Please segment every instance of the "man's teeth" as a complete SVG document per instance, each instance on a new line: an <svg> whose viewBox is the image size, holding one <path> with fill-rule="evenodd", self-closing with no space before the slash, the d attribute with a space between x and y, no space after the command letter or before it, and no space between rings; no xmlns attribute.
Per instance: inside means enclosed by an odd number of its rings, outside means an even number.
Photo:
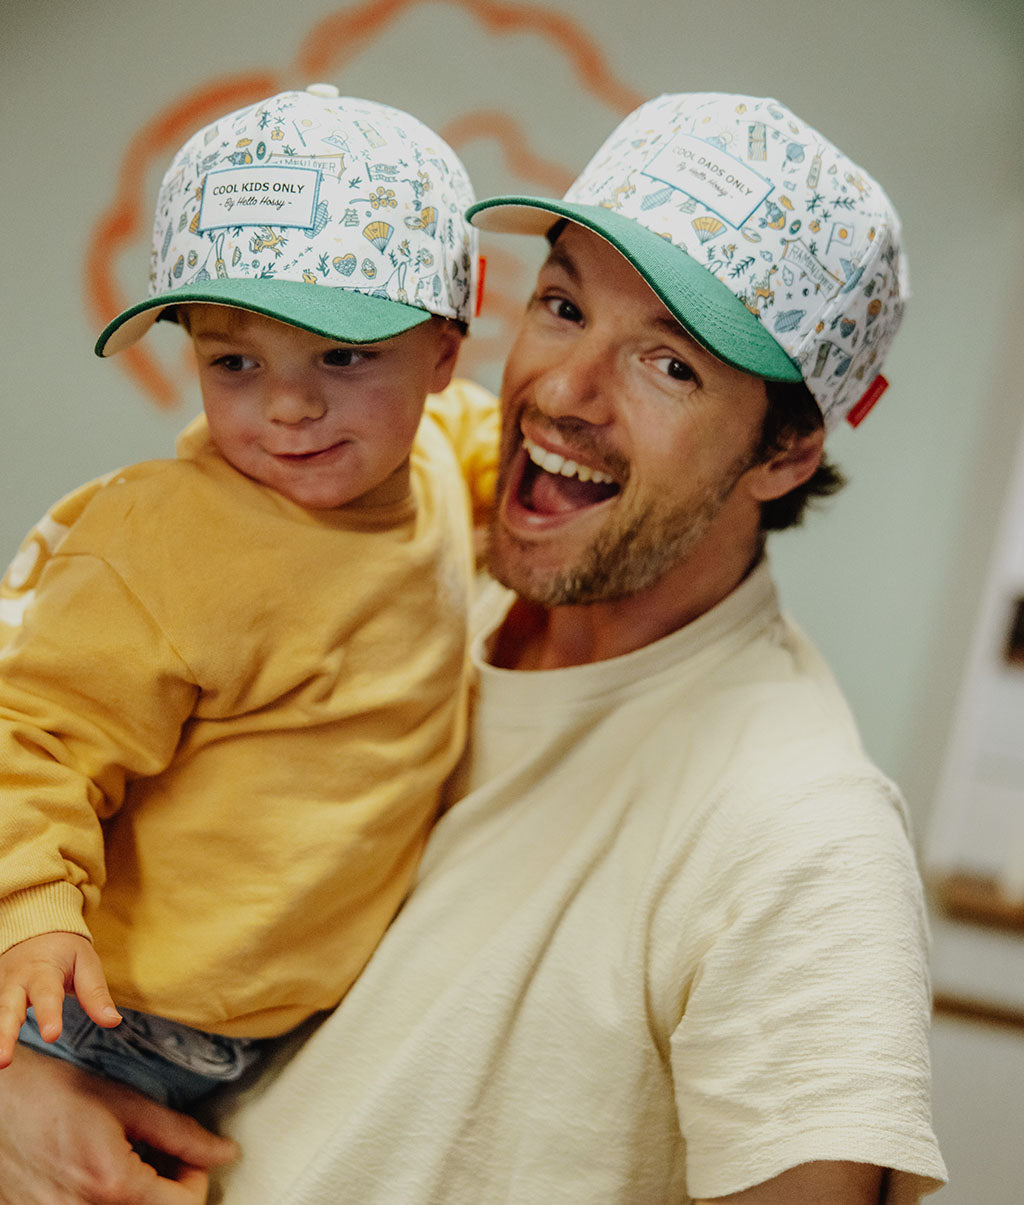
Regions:
<svg viewBox="0 0 1024 1205"><path fill-rule="evenodd" d="M600 484L613 484L614 480L611 476L585 465L581 465L556 453L540 447L525 437L522 443L532 462L547 472L567 477L575 477L582 481Z"/></svg>

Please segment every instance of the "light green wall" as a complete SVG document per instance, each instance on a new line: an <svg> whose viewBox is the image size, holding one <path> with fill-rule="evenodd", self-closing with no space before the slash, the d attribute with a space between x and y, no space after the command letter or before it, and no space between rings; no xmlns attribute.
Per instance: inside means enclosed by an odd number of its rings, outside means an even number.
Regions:
<svg viewBox="0 0 1024 1205"><path fill-rule="evenodd" d="M1021 410L1016 348L1024 312L1024 139L1024 34L1018 1L876 0L689 3L685 1L551 0L545 7L584 24L619 78L644 96L671 90L729 90L776 95L825 132L882 180L904 217L915 295L889 367L891 391L860 430L837 432L832 449L853 480L847 492L802 532L777 538L775 552L785 602L818 640L843 681L872 752L908 791L919 830L926 822ZM147 120L189 90L217 76L289 64L314 21L345 6L301 0L282 5L186 0L6 0L0 53L2 195L0 330L4 368L0 399L0 561L50 501L82 480L127 461L166 453L187 412L158 413L116 367L90 355L94 331L82 301L82 256L91 225L113 195L124 144ZM535 35L493 36L454 2L411 7L392 28L333 79L347 92L392 101L438 126L460 109L485 103L520 115L542 153L579 167L618 117L583 93L549 44ZM504 187L500 166L483 146L465 152L481 195Z"/></svg>

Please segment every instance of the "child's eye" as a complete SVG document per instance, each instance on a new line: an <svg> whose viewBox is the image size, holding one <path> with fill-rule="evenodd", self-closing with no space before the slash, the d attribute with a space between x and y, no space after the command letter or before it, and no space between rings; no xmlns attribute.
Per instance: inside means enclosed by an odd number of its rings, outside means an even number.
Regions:
<svg viewBox="0 0 1024 1205"><path fill-rule="evenodd" d="M239 372L256 367L256 361L250 357L240 354L227 354L216 358L213 362L214 366L230 372Z"/></svg>
<svg viewBox="0 0 1024 1205"><path fill-rule="evenodd" d="M338 347L325 352L323 359L325 364L332 367L349 367L360 363L367 358L369 353L363 350L351 347Z"/></svg>

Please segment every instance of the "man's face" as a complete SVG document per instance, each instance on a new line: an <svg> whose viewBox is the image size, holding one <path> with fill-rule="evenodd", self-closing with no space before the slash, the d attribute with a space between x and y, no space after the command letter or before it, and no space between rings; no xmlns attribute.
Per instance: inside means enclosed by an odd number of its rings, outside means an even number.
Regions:
<svg viewBox="0 0 1024 1205"><path fill-rule="evenodd" d="M558 239L541 271L507 364L502 387L503 422L502 465L491 543L491 573L527 600L545 606L608 601L641 593L672 572L686 572L687 563L748 531L758 506L740 486L754 458L767 404L763 381L725 365L690 338L635 270L612 246L585 228L570 223Z"/></svg>

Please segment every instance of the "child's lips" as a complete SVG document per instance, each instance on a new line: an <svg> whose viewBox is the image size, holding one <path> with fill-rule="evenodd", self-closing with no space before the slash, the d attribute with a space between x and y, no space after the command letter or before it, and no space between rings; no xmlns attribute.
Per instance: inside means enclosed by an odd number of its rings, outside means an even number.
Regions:
<svg viewBox="0 0 1024 1205"><path fill-rule="evenodd" d="M322 457L324 458L347 445L348 441L343 439L323 448L308 451L292 452L274 452L270 453L277 459L289 463L306 463Z"/></svg>

